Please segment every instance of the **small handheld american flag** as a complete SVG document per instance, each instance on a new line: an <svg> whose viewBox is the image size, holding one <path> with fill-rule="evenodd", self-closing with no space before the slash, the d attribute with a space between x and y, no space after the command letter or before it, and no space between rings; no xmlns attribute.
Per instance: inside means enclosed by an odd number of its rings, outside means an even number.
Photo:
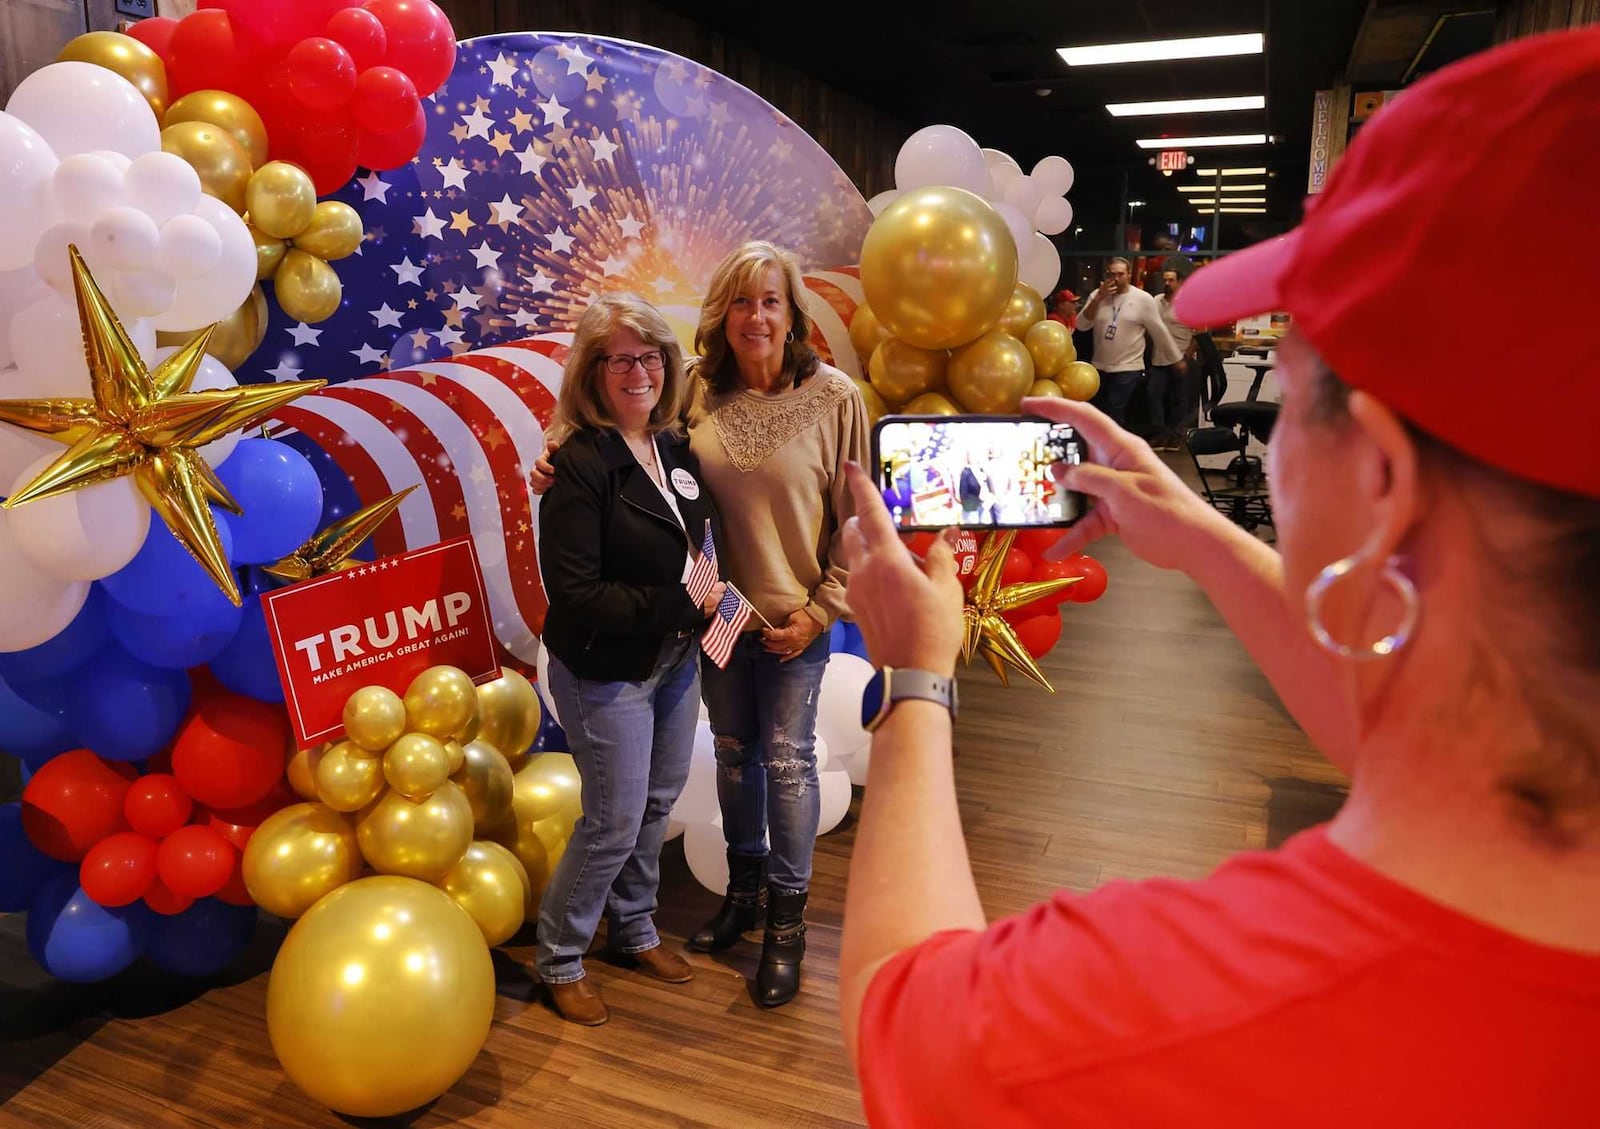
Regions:
<svg viewBox="0 0 1600 1129"><path fill-rule="evenodd" d="M697 605L702 605L718 579L716 551L710 522L707 522L701 553L684 582L690 599Z"/></svg>
<svg viewBox="0 0 1600 1129"><path fill-rule="evenodd" d="M734 644L751 616L753 608L737 589L729 583L725 594L713 615L711 623L702 638L702 648L714 664L720 669L725 668L730 658Z"/></svg>

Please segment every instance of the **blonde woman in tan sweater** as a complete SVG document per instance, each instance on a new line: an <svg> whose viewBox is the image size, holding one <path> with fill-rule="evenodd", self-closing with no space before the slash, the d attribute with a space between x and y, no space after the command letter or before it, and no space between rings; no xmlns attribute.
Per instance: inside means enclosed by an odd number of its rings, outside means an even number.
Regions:
<svg viewBox="0 0 1600 1129"><path fill-rule="evenodd" d="M725 668L702 662L702 691L715 737L719 794L730 869L730 885L720 910L689 942L691 948L712 952L730 947L767 912L755 997L765 1007L788 1003L798 991L805 936L804 914L820 810L814 742L818 693L828 657L828 628L846 611L841 532L853 510L843 471L846 461L867 461L869 420L859 392L845 374L823 363L809 343L815 328L799 301L804 287L794 258L770 242L744 243L714 270L694 341L700 354L686 417L691 449L722 516L726 544L718 545L727 578L759 613L738 640ZM536 493L548 489L554 471L542 458L530 478Z"/></svg>

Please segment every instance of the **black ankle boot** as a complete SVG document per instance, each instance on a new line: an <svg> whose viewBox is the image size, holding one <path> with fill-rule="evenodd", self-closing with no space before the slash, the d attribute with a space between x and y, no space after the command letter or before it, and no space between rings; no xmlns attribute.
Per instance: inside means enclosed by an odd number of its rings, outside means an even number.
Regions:
<svg viewBox="0 0 1600 1129"><path fill-rule="evenodd" d="M694 934L687 944L691 950L705 952L719 951L734 945L742 933L754 927L766 907L767 897L766 883L767 861L765 856L755 858L735 854L730 851L728 857L730 876L728 888L723 903L713 918Z"/></svg>
<svg viewBox="0 0 1600 1129"><path fill-rule="evenodd" d="M766 927L761 959L757 975L757 1000L763 1007L778 1007L792 1000L799 990L801 965L805 949L805 926L803 916L808 892L789 893L773 887L769 889Z"/></svg>

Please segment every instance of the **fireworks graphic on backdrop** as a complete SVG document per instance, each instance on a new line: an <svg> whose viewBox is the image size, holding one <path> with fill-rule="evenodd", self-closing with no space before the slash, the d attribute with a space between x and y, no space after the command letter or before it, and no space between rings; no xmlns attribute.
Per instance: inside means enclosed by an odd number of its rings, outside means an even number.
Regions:
<svg viewBox="0 0 1600 1129"><path fill-rule="evenodd" d="M364 174L337 195L360 210L368 232L361 252L337 264L345 295L340 311L315 327L290 322L275 308L266 341L239 373L241 380L351 379L547 332L569 330L594 294L628 289L657 304L682 333L690 333L710 270L729 249L748 238L769 239L793 251L807 270L855 263L871 217L859 192L826 153L788 118L733 81L689 60L646 46L590 36L526 33L466 41L450 81L427 103L433 121L417 161L394 172Z"/></svg>

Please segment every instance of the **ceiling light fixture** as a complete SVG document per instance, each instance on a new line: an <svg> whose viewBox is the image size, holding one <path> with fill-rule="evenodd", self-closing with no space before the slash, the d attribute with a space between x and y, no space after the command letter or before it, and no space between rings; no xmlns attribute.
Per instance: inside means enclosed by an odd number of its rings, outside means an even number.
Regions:
<svg viewBox="0 0 1600 1129"><path fill-rule="evenodd" d="M1130 117L1258 110L1265 108L1264 95L1238 97L1204 98L1107 104L1106 108L1113 117Z"/></svg>
<svg viewBox="0 0 1600 1129"><path fill-rule="evenodd" d="M1255 196L1233 197L1222 197L1220 200L1192 201L1196 208L1211 208L1218 205L1227 206L1246 204L1266 204L1268 199L1264 196Z"/></svg>
<svg viewBox="0 0 1600 1129"><path fill-rule="evenodd" d="M1220 175L1224 177L1239 176L1262 176L1267 175L1268 171L1265 167L1251 168L1241 168L1208 169L1197 170L1196 175L1206 178L1213 178Z"/></svg>
<svg viewBox="0 0 1600 1129"><path fill-rule="evenodd" d="M1143 149L1174 150L1184 150L1201 147L1265 145L1268 138L1263 134L1241 134L1239 135L1215 135L1188 137L1164 137L1139 139L1136 144Z"/></svg>
<svg viewBox="0 0 1600 1129"><path fill-rule="evenodd" d="M1264 36L1258 32L1249 34L1198 37L1192 38L1061 48L1057 51L1068 66L1085 66L1260 54L1264 51Z"/></svg>
<svg viewBox="0 0 1600 1129"><path fill-rule="evenodd" d="M1268 210L1264 207L1246 207L1244 208L1220 208L1220 214L1265 214ZM1204 215L1213 215L1218 214L1218 210L1207 208L1197 209L1197 214Z"/></svg>
<svg viewBox="0 0 1600 1129"><path fill-rule="evenodd" d="M1258 184L1224 185L1219 188L1214 185L1186 185L1178 186L1178 192L1188 194L1215 195L1219 193L1257 192L1266 190L1268 186L1264 183Z"/></svg>

